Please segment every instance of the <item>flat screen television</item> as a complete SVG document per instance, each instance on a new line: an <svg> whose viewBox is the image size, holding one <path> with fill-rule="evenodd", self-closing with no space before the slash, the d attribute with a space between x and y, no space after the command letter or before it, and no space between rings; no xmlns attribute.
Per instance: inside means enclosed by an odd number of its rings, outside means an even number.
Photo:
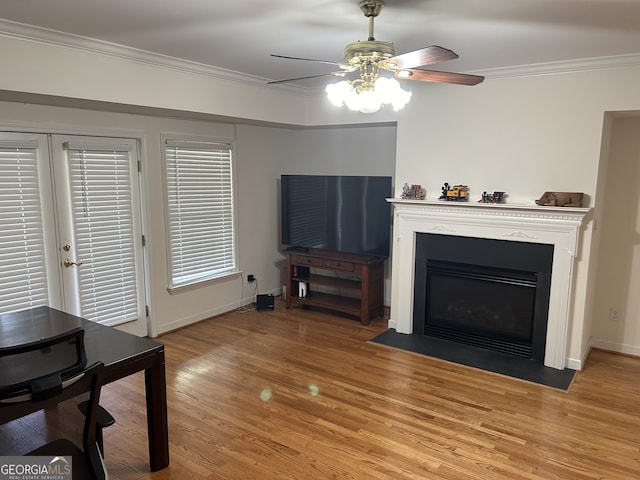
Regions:
<svg viewBox="0 0 640 480"><path fill-rule="evenodd" d="M390 205L385 199L392 197L392 180L390 176L331 176L309 175L281 175L281 209L282 243L287 246L304 250L313 248L366 255L389 257L391 230L391 212Z"/></svg>

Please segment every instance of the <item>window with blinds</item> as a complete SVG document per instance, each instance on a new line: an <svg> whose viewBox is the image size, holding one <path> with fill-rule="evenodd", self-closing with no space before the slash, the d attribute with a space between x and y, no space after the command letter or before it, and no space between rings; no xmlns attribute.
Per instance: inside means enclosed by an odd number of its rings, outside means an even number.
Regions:
<svg viewBox="0 0 640 480"><path fill-rule="evenodd" d="M236 270L235 236L233 190L232 145L228 143L215 143L184 141L165 139L165 160L170 280L170 287L179 287L219 277Z"/></svg>
<svg viewBox="0 0 640 480"><path fill-rule="evenodd" d="M138 295L137 291L133 204L131 178L132 162L129 145L100 146L66 143L72 214L73 219L76 257L83 263L77 270L81 317L103 324L114 325L138 319Z"/></svg>
<svg viewBox="0 0 640 480"><path fill-rule="evenodd" d="M0 313L9 312L37 306L49 305L42 213L38 174L37 141L32 142L0 141L0 272Z"/></svg>

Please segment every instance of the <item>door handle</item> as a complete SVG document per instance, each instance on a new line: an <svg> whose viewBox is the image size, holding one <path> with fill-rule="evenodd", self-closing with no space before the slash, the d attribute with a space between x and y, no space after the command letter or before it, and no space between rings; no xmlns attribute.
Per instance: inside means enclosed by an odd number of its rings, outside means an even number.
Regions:
<svg viewBox="0 0 640 480"><path fill-rule="evenodd" d="M64 266L68 268L72 266L78 266L82 265L83 262L74 262L69 259L65 259L63 263Z"/></svg>

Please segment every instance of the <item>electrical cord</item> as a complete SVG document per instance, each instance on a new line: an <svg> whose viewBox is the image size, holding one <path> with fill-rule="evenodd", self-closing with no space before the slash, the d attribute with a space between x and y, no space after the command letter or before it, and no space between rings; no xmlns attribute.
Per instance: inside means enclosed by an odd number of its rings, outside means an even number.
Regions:
<svg viewBox="0 0 640 480"><path fill-rule="evenodd" d="M247 312L252 311L256 309L255 304L258 292L258 282L256 278L253 283L255 283L254 292L253 296L254 300L249 304L243 307L243 298L244 282L241 275L241 286L240 305L237 309L237 311L242 312Z"/></svg>

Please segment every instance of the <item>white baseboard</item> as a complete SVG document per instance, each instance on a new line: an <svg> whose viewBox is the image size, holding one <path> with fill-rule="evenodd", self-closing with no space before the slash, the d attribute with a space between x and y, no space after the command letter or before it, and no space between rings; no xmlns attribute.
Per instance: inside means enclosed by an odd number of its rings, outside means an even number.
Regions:
<svg viewBox="0 0 640 480"><path fill-rule="evenodd" d="M165 333L193 324L206 319L232 311L243 306L250 305L256 301L255 295L253 296L243 298L241 303L237 301L227 304L219 306L213 309L190 316L181 318L168 323L164 324L157 329L156 336ZM280 289L273 289L273 290L266 292L267 294L280 295Z"/></svg>
<svg viewBox="0 0 640 480"><path fill-rule="evenodd" d="M190 316L181 318L164 324L156 330L158 335L172 331L198 322L214 316L220 315L236 309L240 307L240 302L237 301L230 304L223 305L213 309ZM250 304L253 300L247 299L242 302L245 305Z"/></svg>
<svg viewBox="0 0 640 480"><path fill-rule="evenodd" d="M611 351L619 353L627 354L635 356L640 356L640 346L631 345L627 344L619 343L597 338L592 338L591 341L593 347Z"/></svg>
<svg viewBox="0 0 640 480"><path fill-rule="evenodd" d="M566 367L573 370L580 371L584 368L587 359L592 347L592 343L590 340L585 347L579 359L567 358L566 363Z"/></svg>

